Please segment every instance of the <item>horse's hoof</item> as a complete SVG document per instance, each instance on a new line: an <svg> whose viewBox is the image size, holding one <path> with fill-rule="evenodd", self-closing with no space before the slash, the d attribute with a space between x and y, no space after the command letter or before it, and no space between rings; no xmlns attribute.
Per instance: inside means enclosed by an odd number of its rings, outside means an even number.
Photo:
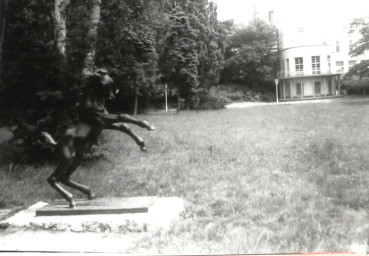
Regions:
<svg viewBox="0 0 369 256"><path fill-rule="evenodd" d="M156 130L156 128L152 125L147 122L148 121L143 121L144 125L145 126L147 130L152 131L152 130Z"/></svg>
<svg viewBox="0 0 369 256"><path fill-rule="evenodd" d="M71 203L70 201L69 207L73 209L74 208L76 208L76 204L77 205L73 200Z"/></svg>
<svg viewBox="0 0 369 256"><path fill-rule="evenodd" d="M148 152L146 147L144 146L142 146L141 149L142 152L147 153Z"/></svg>
<svg viewBox="0 0 369 256"><path fill-rule="evenodd" d="M88 199L91 200L96 199L97 196L93 193L91 193L88 195Z"/></svg>

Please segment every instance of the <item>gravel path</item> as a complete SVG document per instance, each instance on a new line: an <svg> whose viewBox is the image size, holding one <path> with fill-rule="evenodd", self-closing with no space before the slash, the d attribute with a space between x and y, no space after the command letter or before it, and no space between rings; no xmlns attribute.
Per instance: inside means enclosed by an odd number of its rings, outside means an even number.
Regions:
<svg viewBox="0 0 369 256"><path fill-rule="evenodd" d="M225 106L228 109L246 108L250 107L263 106L267 106L286 105L307 104L329 103L334 102L358 102L369 101L369 97L348 96L346 97L341 97L325 99L312 99L306 100L286 101L282 101L277 103L275 102L242 102L232 103Z"/></svg>

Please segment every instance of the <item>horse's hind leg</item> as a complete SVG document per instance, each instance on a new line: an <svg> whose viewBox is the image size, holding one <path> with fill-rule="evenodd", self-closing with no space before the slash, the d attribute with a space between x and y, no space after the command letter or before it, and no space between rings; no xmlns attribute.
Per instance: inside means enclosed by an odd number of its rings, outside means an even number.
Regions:
<svg viewBox="0 0 369 256"><path fill-rule="evenodd" d="M106 129L117 130L125 133L129 135L136 143L136 144L140 146L140 148L143 152L147 152L147 148L146 148L144 140L131 130L129 126L127 124L121 123L116 123L105 127Z"/></svg>
<svg viewBox="0 0 369 256"><path fill-rule="evenodd" d="M48 182L51 186L53 188L62 195L62 197L66 199L68 201L71 208L75 207L76 203L73 200L73 195L62 187L59 182L60 182L60 174L64 172L71 165L68 163L63 163L62 165L58 166L56 170L49 176L47 180Z"/></svg>
<svg viewBox="0 0 369 256"><path fill-rule="evenodd" d="M127 114L121 114L117 115L113 114L107 114L105 115L104 116L104 120L111 124L119 122L127 123L131 123L151 131L151 130L155 130L155 127L146 121L137 119Z"/></svg>
<svg viewBox="0 0 369 256"><path fill-rule="evenodd" d="M75 159L70 167L61 175L60 180L62 183L79 191L87 195L89 200L91 200L95 198L95 194L92 192L90 188L86 186L73 181L70 178L72 174L73 174L80 164L81 162L82 157L80 156Z"/></svg>

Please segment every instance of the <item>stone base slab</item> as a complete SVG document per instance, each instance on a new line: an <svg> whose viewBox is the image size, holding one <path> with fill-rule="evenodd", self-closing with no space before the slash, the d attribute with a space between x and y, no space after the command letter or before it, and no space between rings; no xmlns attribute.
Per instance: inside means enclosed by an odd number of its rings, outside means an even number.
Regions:
<svg viewBox="0 0 369 256"><path fill-rule="evenodd" d="M184 203L181 198L173 197L164 198L154 197L137 197L123 198L131 202L136 200L149 202L147 212L132 213L118 214L114 213L110 214L97 214L61 216L36 216L36 212L49 204L43 202L39 202L25 210L18 212L13 216L0 222L0 225L9 227L30 228L42 230L68 231L77 232L93 232L116 233L141 232L163 230L168 230L173 222L179 219L184 209ZM109 197L101 200L109 201ZM116 198L112 200L118 200Z"/></svg>
<svg viewBox="0 0 369 256"><path fill-rule="evenodd" d="M148 212L149 207L151 207L153 203L156 199L156 197L120 197L116 198L99 198L92 200L82 199L78 199L74 201L78 204L74 208L70 208L66 200L56 200L47 205L46 206L36 210L36 216L59 216L82 215L112 214L142 213Z"/></svg>

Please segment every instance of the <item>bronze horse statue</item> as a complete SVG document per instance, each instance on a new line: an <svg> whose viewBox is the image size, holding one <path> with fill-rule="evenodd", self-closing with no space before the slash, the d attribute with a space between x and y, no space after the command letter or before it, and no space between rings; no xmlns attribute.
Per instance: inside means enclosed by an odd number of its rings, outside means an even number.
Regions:
<svg viewBox="0 0 369 256"><path fill-rule="evenodd" d="M126 133L133 138L143 152L147 152L144 140L135 134L126 123L134 124L151 131L156 129L145 120L139 120L127 114L109 114L105 107L105 98L115 98L115 93L113 90L113 80L103 68L93 71L84 72L85 82L85 88L83 98L80 104L80 110L79 121L72 126L66 129L58 142L53 139L50 134L44 132L42 133L48 141L56 146L55 151L57 166L56 170L47 178L48 183L68 201L71 208L75 208L76 204L71 193L64 189L60 184L63 184L75 189L87 195L88 199L94 199L95 195L90 188L86 186L73 181L70 178L80 164L84 154L97 140L98 135L105 129L116 130Z"/></svg>

